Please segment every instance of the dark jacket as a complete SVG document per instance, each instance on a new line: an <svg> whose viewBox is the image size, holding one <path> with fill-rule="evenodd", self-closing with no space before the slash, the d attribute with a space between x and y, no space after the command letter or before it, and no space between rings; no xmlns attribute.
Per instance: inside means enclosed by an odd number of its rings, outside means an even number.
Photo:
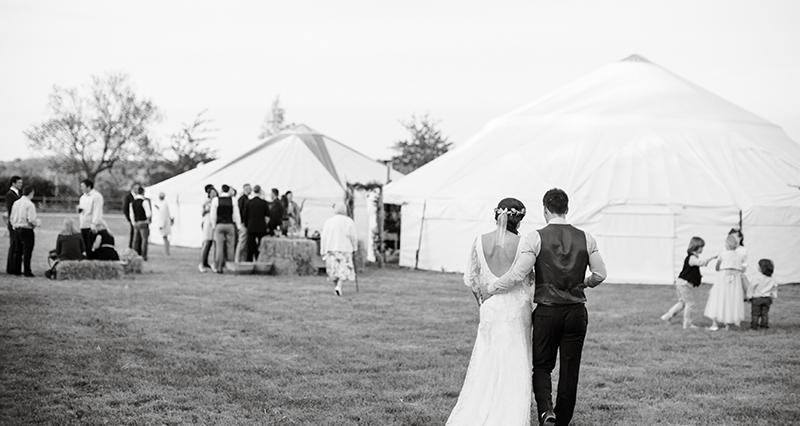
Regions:
<svg viewBox="0 0 800 426"><path fill-rule="evenodd" d="M84 253L87 251L84 242L82 235L79 233L69 235L59 234L57 238L55 251L58 260L80 260L84 258Z"/></svg>
<svg viewBox="0 0 800 426"><path fill-rule="evenodd" d="M284 214L284 208L282 203L280 199L276 199L275 201L269 203L269 219L268 228L273 230L282 225L282 222Z"/></svg>
<svg viewBox="0 0 800 426"><path fill-rule="evenodd" d="M10 221L11 211L13 204L21 197L14 190L10 189L6 195L6 203L8 219L8 229L10 230L14 229L11 226Z"/></svg>
<svg viewBox="0 0 800 426"><path fill-rule="evenodd" d="M261 234L266 233L267 229L267 221L270 211L270 206L268 202L258 197L255 197L247 201L244 211L246 216L244 219L244 223L248 233Z"/></svg>
<svg viewBox="0 0 800 426"><path fill-rule="evenodd" d="M132 221L130 217L129 210L130 206L134 199L133 193L129 192L125 195L125 196L123 200L123 214L125 218L128 222Z"/></svg>

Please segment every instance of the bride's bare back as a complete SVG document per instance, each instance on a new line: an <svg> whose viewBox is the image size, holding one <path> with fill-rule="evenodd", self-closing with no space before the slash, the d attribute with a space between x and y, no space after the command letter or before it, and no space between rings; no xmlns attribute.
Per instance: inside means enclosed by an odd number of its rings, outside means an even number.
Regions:
<svg viewBox="0 0 800 426"><path fill-rule="evenodd" d="M490 272L497 277L501 276L509 270L515 260L520 237L510 232L506 231L503 247L495 247L495 232L486 233L482 235L482 244L484 251L484 256Z"/></svg>

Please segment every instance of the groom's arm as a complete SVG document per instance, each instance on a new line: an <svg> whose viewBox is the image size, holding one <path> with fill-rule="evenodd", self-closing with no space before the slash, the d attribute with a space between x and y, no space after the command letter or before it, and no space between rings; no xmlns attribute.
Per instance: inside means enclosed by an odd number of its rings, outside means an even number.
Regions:
<svg viewBox="0 0 800 426"><path fill-rule="evenodd" d="M596 241L590 234L586 233L587 249L589 253L589 267L591 275L585 278L584 283L584 287L595 287L604 281L607 275L606 267L598 249Z"/></svg>
<svg viewBox="0 0 800 426"><path fill-rule="evenodd" d="M541 241L538 232L534 231L526 236L520 244L516 261L506 273L498 279L487 286L487 290L489 294L494 294L503 292L514 286L518 282L526 278L534 267L535 262L541 246Z"/></svg>

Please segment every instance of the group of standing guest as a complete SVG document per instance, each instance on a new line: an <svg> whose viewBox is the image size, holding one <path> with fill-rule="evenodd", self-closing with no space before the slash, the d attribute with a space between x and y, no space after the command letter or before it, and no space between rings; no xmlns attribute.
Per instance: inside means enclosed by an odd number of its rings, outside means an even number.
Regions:
<svg viewBox="0 0 800 426"><path fill-rule="evenodd" d="M86 259L99 260L120 260L115 247L115 240L103 218L104 198L90 179L85 179L80 182L81 195L76 209L78 214L77 223L71 218L65 220L56 241L56 248L50 252L50 258L54 263L45 275L53 278L57 261ZM9 183L9 190L6 195L7 227L10 240L6 270L8 274L32 277L31 259L35 242L34 229L40 225L33 199L35 192L33 186L24 186L22 176L13 176ZM134 250L147 261L148 255L148 243L150 232L150 225L155 222L164 240L165 252L169 256L169 237L174 219L170 213L168 204L164 193L160 193L158 202L152 203L144 194L144 189L141 184L134 183L123 201L123 214L130 226L128 247Z"/></svg>
<svg viewBox="0 0 800 426"><path fill-rule="evenodd" d="M202 207L202 219L203 241L199 269L201 273L210 270L217 273L222 273L229 262L254 261L258 256L258 249L263 237L268 236L286 235L299 229L301 222L301 208L293 201L291 190L281 197L278 188L271 188L268 199L261 185L243 184L242 193L236 200L236 191L227 184L221 186L219 191L212 185L205 185L206 199ZM216 251L213 263L208 263L212 245Z"/></svg>
<svg viewBox="0 0 800 426"><path fill-rule="evenodd" d="M132 249L146 261L148 260L148 250L151 224L155 223L162 237L164 243L165 255L170 256L170 245L169 238L174 220L170 212L169 206L164 193L159 193L159 199L154 205L149 198L146 198L143 186L138 183L133 183L123 200L123 214L129 225L129 248Z"/></svg>
<svg viewBox="0 0 800 426"><path fill-rule="evenodd" d="M87 179L80 182L81 196L77 207L78 219L78 228L72 219L66 219L56 241L56 248L51 253L50 258L56 262L63 260L78 260L86 258L100 260L119 260L114 245L114 240L103 218L103 196L94 187L94 181ZM34 187L23 185L23 177L13 176L10 181L10 188L6 196L6 203L8 219L7 224L10 241L6 270L8 274L34 277L31 265L31 260L35 243L35 229L42 224L37 215L36 207L32 200L35 194ZM55 268L51 268L45 275L50 278Z"/></svg>

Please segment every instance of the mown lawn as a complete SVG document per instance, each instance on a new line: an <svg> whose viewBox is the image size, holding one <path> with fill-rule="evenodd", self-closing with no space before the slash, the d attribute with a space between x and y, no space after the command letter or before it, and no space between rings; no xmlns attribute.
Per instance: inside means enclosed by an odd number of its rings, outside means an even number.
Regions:
<svg viewBox="0 0 800 426"><path fill-rule="evenodd" d="M269 277L198 274L195 249L174 249L172 258L164 258L160 247L153 247L147 274L114 282L57 282L0 275L0 424L366 424L443 424L459 393L477 327L476 303L456 275L394 269L367 269L360 278L360 294L348 286L344 297L336 298L322 277ZM800 286L783 287L771 314L772 328L766 332L682 330L677 321L667 326L657 319L675 300L672 287L604 285L590 292L590 320L574 424L790 424L800 421L800 344ZM59 217L48 217L43 231L37 233L37 275L42 276L45 254L54 240ZM112 222L121 247L128 240L118 219ZM0 243L0 259L5 262L8 242L5 235Z"/></svg>

